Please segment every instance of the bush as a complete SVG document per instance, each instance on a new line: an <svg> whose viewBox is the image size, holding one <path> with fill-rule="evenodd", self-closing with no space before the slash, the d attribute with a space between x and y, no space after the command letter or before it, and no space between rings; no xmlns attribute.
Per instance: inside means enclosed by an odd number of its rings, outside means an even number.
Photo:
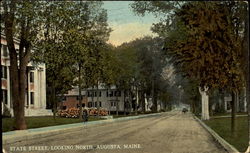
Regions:
<svg viewBox="0 0 250 153"><path fill-rule="evenodd" d="M78 118L80 114L80 112L79 108L68 108L70 109L63 110L59 110L57 114L59 114L57 115L61 117L72 118ZM97 108L90 108L88 109L89 115L94 116L98 115L98 111ZM101 109L100 107L99 111L99 115L101 116L105 116L108 115L108 111L105 109Z"/></svg>
<svg viewBox="0 0 250 153"><path fill-rule="evenodd" d="M98 115L98 112L97 108L90 108L89 111L89 115L94 115L92 116ZM107 116L108 115L108 111L105 109L99 109L99 115L102 116Z"/></svg>

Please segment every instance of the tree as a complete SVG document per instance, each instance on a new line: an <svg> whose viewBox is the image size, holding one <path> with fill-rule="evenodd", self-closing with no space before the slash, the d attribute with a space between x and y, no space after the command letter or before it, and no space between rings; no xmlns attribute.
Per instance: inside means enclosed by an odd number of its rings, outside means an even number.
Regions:
<svg viewBox="0 0 250 153"><path fill-rule="evenodd" d="M153 12L155 11L160 12L172 11L172 15L170 12L169 18L160 23L155 25L152 29L159 33L161 32L169 35L160 35L167 40L166 47L168 51L173 57L177 68L186 73L186 76L199 81L199 86L202 88L201 92L206 98L204 89L219 87L221 88L226 87L231 87L231 89L242 86L240 81L242 77L242 72L238 63L241 58L241 49L237 33L235 31L235 25L229 15L230 10L222 3L216 2L184 2L178 6L173 3L166 3L170 5L162 5L148 4L149 11ZM203 119L208 119L207 115L203 114ZM234 32L234 36L230 34ZM227 57L222 59L221 57ZM143 12L145 13L146 8ZM143 8L139 8L143 10ZM170 6L172 7L165 7Z"/></svg>
<svg viewBox="0 0 250 153"><path fill-rule="evenodd" d="M98 90L98 85L101 78L102 71L101 59L102 53L101 53L103 49L111 31L108 27L107 20L107 12L102 7L102 2L92 2L74 2L74 9L78 8L77 12L72 18L74 22L74 26L65 33L65 39L63 40L66 44L70 44L67 49L71 54L69 57L74 64L78 68L78 72L76 78L78 79L76 83L77 83L79 90L80 120L82 116L82 97L81 92L82 88L94 87L96 86ZM99 110L99 101L97 104Z"/></svg>
<svg viewBox="0 0 250 153"><path fill-rule="evenodd" d="M132 95L133 97L132 87L134 79L136 76L136 74L138 66L136 52L131 43L124 43L116 48L115 51L116 63L114 71L115 70L116 70L115 75L115 83L117 87L121 91L123 90L125 95L125 93L127 93L129 97L129 103L126 105L130 107L130 111L131 111L132 105Z"/></svg>
<svg viewBox="0 0 250 153"><path fill-rule="evenodd" d="M160 82L162 75L161 75L163 68L165 65L165 56L162 54L161 47L163 44L161 39L157 38L152 38L148 36L120 45L117 49L118 54L120 54L118 58L121 62L120 66L122 67L119 80L119 85L121 89L129 91L130 90L136 98L135 106L134 108L136 113L138 105L144 113L145 111L145 95L150 95L153 97L154 105L154 111L156 111L157 105L158 92L160 91ZM134 88L133 92L130 88L131 84Z"/></svg>
<svg viewBox="0 0 250 153"><path fill-rule="evenodd" d="M74 59L69 52L70 45L66 36L75 31L79 32L82 36L76 39L77 44L84 40L84 44L79 44L77 49L84 52L87 47L93 47L93 44L98 45L98 43L91 42L90 45L88 43L93 40L107 40L110 30L107 25L106 19L107 21L106 11L101 9L102 2L55 2L33 1L26 0L22 1L2 1L3 9L4 24L2 26L5 33L10 54L10 61L11 65L10 70L12 85L11 89L13 104L16 129L25 129L26 127L24 116L24 106L26 81L26 66L30 60L31 48L36 44L42 45L37 49L42 49L40 52L35 50L33 54L35 58L40 55L40 60L48 64L47 75L50 79L48 79L48 83L51 83L54 95L53 102L55 104L55 95L64 93L67 90L72 86L73 75L75 67ZM20 39L19 51L14 47L14 38Z"/></svg>
<svg viewBox="0 0 250 153"><path fill-rule="evenodd" d="M161 88L160 86L164 84L162 78L162 73L163 69L166 64L166 58L162 51L163 45L163 40L159 38L155 38L145 37L136 42L136 46L135 47L137 51L137 59L139 63L140 61L139 74L139 80L140 88L143 89L142 93L147 93L151 95L153 104L152 109L153 111L157 111L157 101ZM152 89L149 93L148 89Z"/></svg>
<svg viewBox="0 0 250 153"><path fill-rule="evenodd" d="M14 128L18 130L27 129L26 123L24 117L24 109L26 86L26 81L27 77L26 75L27 65L30 59L31 50L37 37L37 35L40 29L41 17L40 19L39 13L41 9L41 4L37 1L31 1L27 0L21 1L15 1L17 0L9 1L5 0L1 2L4 11L2 12L3 18L3 27L7 42L7 46L9 50L10 56L10 79L12 83L11 88L13 106L14 114ZM15 47L14 40L16 37L20 40L19 46L19 50Z"/></svg>
<svg viewBox="0 0 250 153"><path fill-rule="evenodd" d="M64 94L72 88L74 77L76 71L76 67L72 66L73 62L68 58L70 54L67 49L67 46L71 45L64 42L63 41L65 33L71 28L72 28L71 24L74 19L73 17L75 9L72 8L73 3L57 2L43 2L43 10L41 14L43 17L43 22L41 26L43 30L40 31L40 38L38 42L37 40L36 46L39 51L33 53L32 56L33 61L46 63L46 76L47 90L52 91L47 95L50 97L47 103L52 105L54 120L56 115L59 98L58 97Z"/></svg>

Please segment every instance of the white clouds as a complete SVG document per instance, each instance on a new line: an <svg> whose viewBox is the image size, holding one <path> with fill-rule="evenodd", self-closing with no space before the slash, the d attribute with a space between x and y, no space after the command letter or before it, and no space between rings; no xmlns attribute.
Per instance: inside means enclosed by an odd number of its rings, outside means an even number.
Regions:
<svg viewBox="0 0 250 153"><path fill-rule="evenodd" d="M142 37L148 35L156 36L150 30L150 28L152 24L147 23L131 22L133 23L119 24L115 24L111 25L111 27L113 30L110 35L109 43L113 44L113 45L117 46L125 42L128 42L137 38Z"/></svg>

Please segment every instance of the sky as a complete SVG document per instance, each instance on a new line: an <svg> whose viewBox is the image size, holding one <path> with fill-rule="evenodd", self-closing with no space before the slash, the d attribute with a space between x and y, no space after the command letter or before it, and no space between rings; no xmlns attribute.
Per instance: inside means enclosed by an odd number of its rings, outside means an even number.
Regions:
<svg viewBox="0 0 250 153"><path fill-rule="evenodd" d="M104 3L103 8L107 9L108 17L108 23L109 25L112 29L113 30L110 35L109 43L114 44L112 45L118 46L125 42L128 42L137 38L143 37L143 36L147 35L156 36L150 31L150 27L152 26L152 23L157 23L158 19L157 19L152 15L148 15L148 14L143 17L135 15L132 10L132 8L128 5L134 2L132 1L104 1Z"/></svg>

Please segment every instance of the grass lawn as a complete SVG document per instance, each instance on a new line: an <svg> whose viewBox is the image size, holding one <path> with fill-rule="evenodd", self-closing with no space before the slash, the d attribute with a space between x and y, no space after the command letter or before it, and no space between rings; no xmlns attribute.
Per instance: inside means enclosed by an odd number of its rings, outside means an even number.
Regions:
<svg viewBox="0 0 250 153"><path fill-rule="evenodd" d="M246 117L237 117L236 120L236 134L234 138L231 134L231 118L221 118L211 119L208 121L204 121L206 125L207 124L210 127L224 139L229 143L232 145L241 152L242 152L246 151L248 144L248 118Z"/></svg>
<svg viewBox="0 0 250 153"><path fill-rule="evenodd" d="M48 116L44 117L25 117L27 126L28 129L35 128L45 127L50 126L60 125L67 124L83 122L77 118L68 118L56 117L56 120L54 120L53 116ZM2 132L12 131L13 130L13 126L14 118L2 118ZM103 120L91 116L89 119L89 121L99 120Z"/></svg>
<svg viewBox="0 0 250 153"><path fill-rule="evenodd" d="M70 118L56 117L56 120L54 120L53 116L48 116L44 117L40 116L41 117L25 117L27 126L28 129L35 128L45 127L50 126L60 125L67 124L83 122L84 121L77 119L79 118ZM14 118L2 118L2 132L13 131L13 126ZM127 117L130 116L137 116L134 114L130 114L132 115L117 115L119 116L113 115L113 118ZM90 116L89 121L101 120L105 120L103 119L92 116ZM144 115L142 114L137 114L140 115Z"/></svg>

